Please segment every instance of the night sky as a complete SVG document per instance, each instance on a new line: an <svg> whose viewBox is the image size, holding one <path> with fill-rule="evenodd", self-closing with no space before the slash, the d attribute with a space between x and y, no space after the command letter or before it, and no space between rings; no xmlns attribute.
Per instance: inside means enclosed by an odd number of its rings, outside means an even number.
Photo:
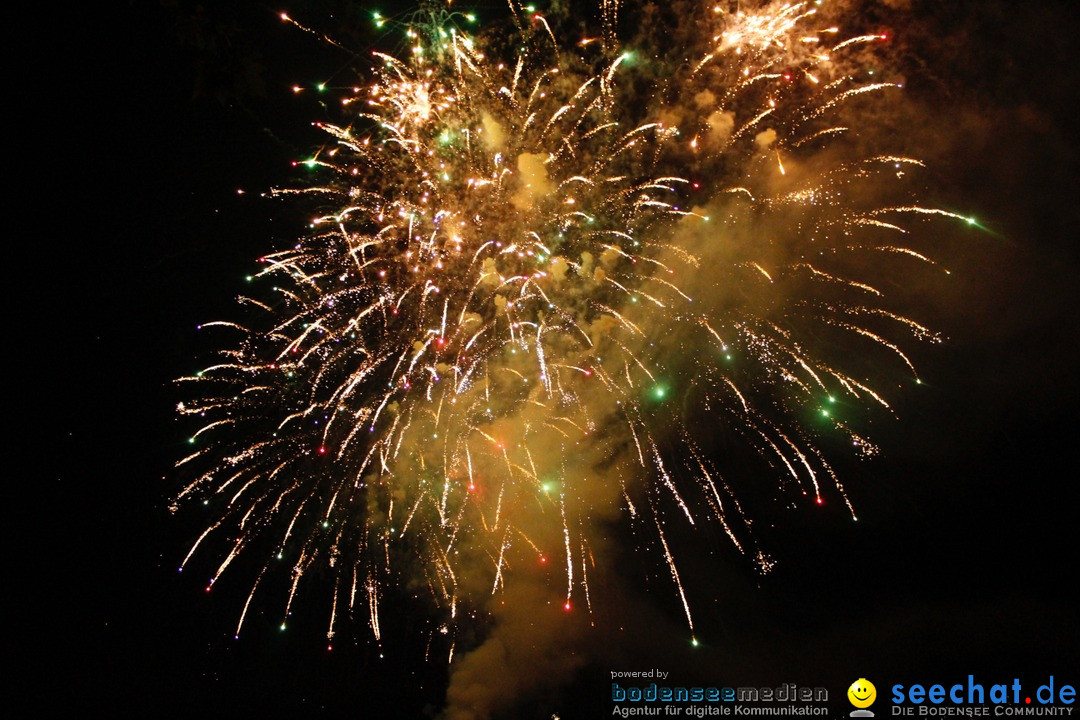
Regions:
<svg viewBox="0 0 1080 720"><path fill-rule="evenodd" d="M240 643L231 638L246 587L203 593L204 578L175 572L200 524L197 514L170 515L171 465L186 453L185 430L173 417L178 395L170 380L200 367L197 323L228 316L258 255L302 230L298 212L258 194L302 177L289 165L322 140L309 123L333 115L312 91L295 97L290 86L312 84L356 61L276 19L283 8L363 53L385 40L365 25L368 8L315 0L289 5L202 6L178 1L85 6L70 15L41 17L26 27L36 90L9 115L34 126L35 158L9 211L33 227L10 242L32 254L9 278L15 318L30 334L7 341L30 365L12 380L29 403L15 415L34 450L18 448L6 474L17 528L7 549L23 579L7 585L25 606L7 619L17 630L15 687L29 707L163 715L260 713L266 716L434 717L443 703L448 671L443 660L424 661L425 638L410 631L411 605L389 612L381 651L358 620L327 653L323 598L313 590L287 633L276 633L273 612L255 616ZM900 404L901 419L878 430L882 458L853 466L844 479L862 522L846 523L841 512L790 511L768 535L778 569L764 580L723 552L686 558L703 648L691 650L670 587L636 582L633 551L607 603L627 621L604 651L589 654L571 682L524 697L510 717L607 716L608 671L657 665L686 682L826 685L839 693L858 677L904 682L936 682L973 673L1041 682L1049 674L1080 680L1080 621L1077 614L1077 353L1080 202L1076 145L1077 23L1067 2L914 2L909 24L890 27L921 123L904 128L901 150L923 157L930 167L926 203L973 215L988 229L944 232L937 258L954 273L934 288L927 322L949 339L916 354L925 381Z"/></svg>

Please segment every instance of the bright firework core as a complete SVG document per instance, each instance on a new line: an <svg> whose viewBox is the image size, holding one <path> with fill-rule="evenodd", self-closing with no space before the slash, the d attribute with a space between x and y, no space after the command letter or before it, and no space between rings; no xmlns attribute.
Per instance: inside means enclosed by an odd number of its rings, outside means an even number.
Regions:
<svg viewBox="0 0 1080 720"><path fill-rule="evenodd" d="M540 576L565 612L591 611L589 578L610 551L597 529L625 515L662 562L692 637L694 621L666 524L714 525L764 573L773 562L755 546L741 502L704 449L717 432L734 435L765 460L777 492L808 506L848 500L818 441L839 434L862 456L876 451L857 427L867 408L891 409L879 386L882 376L916 378L901 340L935 340L933 333L889 304L883 268L934 265L912 242L903 218L953 213L915 205L906 180L919 161L845 143L856 104L900 86L858 70L851 60L884 38L875 34L848 37L818 17L819 4L776 5L749 12L703 7L700 54L690 64L656 59L636 76L632 55L616 43L617 3L605 3L598 38L564 37L559 22L513 3L512 48L503 54L492 36L469 34L469 17L450 12L402 27L410 45L403 59L376 52L369 82L343 98L343 124L322 124L332 140L309 160L314 185L278 193L311 195L320 211L296 246L264 255L242 322L210 322L225 348L211 366L184 381L195 397L179 409L204 420L191 439L197 450L178 465L194 477L177 500L200 499L212 518L183 563L214 534L229 537L210 584L243 552L262 554L236 634L265 575L280 572L291 577L284 618L310 568L333 568L328 638L343 615L361 615L380 639L379 603L404 581L421 583L444 613L452 658L454 620L507 588L516 573Z"/></svg>

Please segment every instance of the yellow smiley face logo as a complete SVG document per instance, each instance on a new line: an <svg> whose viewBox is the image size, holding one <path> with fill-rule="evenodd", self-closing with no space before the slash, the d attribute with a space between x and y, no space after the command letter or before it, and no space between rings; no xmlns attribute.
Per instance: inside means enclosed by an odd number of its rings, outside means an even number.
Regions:
<svg viewBox="0 0 1080 720"><path fill-rule="evenodd" d="M860 678L849 687L847 694L849 700L854 707L862 709L871 706L876 698L876 689L874 685L864 678Z"/></svg>

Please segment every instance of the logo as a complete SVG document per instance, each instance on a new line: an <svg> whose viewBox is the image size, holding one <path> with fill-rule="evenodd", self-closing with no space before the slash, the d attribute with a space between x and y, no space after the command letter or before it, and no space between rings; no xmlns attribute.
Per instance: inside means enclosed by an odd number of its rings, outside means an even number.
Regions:
<svg viewBox="0 0 1080 720"><path fill-rule="evenodd" d="M977 682L974 675L968 674L966 683L922 685L914 684L907 686L900 684L892 685L892 716L964 716L969 717L993 715L997 717L1018 716L1065 716L1073 714L1073 707L1058 707L1058 705L1071 706L1075 703L1076 689L1073 685L1064 684L1051 675L1047 683L1039 686L1034 693L1023 687L1019 678L1012 678L1011 683L1000 683L989 685Z"/></svg>
<svg viewBox="0 0 1080 720"><path fill-rule="evenodd" d="M857 709L851 712L849 717L856 718L863 718L874 717L874 713L866 709L873 704L876 698L876 688L872 683L864 678L860 678L853 683L848 689L847 696L852 705Z"/></svg>

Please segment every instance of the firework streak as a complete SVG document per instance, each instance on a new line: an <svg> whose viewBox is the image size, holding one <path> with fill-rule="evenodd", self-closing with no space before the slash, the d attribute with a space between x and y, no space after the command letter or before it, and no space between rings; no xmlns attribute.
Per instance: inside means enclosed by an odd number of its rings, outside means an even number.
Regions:
<svg viewBox="0 0 1080 720"><path fill-rule="evenodd" d="M866 102L900 87L849 68L884 36L847 37L818 19L819 5L803 3L748 10L705 8L701 54L658 78L656 58L631 94L639 55L616 46L617 3L605 2L597 38L566 38L557 22L510 1L515 24L507 52L468 30L470 17L445 10L403 26L411 46L402 58L376 53L369 83L345 93L345 124L321 124L331 141L306 162L318 184L277 193L309 195L320 210L296 246L261 257L257 297L241 297L245 321L205 323L224 349L207 369L180 380L191 397L178 410L201 420L179 469L192 479L175 501L204 503L211 519L189 552L217 552L211 586L242 553L262 558L236 628L237 635L264 578L289 577L281 627L312 568L331 568L330 639L342 617L361 615L380 640L380 605L390 588L420 588L443 612L442 633L527 567L543 574L567 612L580 602L590 611L589 578L603 558L595 528L624 512L670 572L675 597L693 636L691 608L666 525L716 526L765 573L772 563L748 534L749 519L717 467L709 437L731 434L765 458L776 493L810 503L849 502L821 448L821 436L845 435L858 454L876 452L840 409L890 405L872 378L882 370L917 380L902 340L937 340L932 332L887 305L882 268L933 262L901 240L926 215L960 216L916 205L902 187L915 159L872 152L853 157L848 127Z"/></svg>

